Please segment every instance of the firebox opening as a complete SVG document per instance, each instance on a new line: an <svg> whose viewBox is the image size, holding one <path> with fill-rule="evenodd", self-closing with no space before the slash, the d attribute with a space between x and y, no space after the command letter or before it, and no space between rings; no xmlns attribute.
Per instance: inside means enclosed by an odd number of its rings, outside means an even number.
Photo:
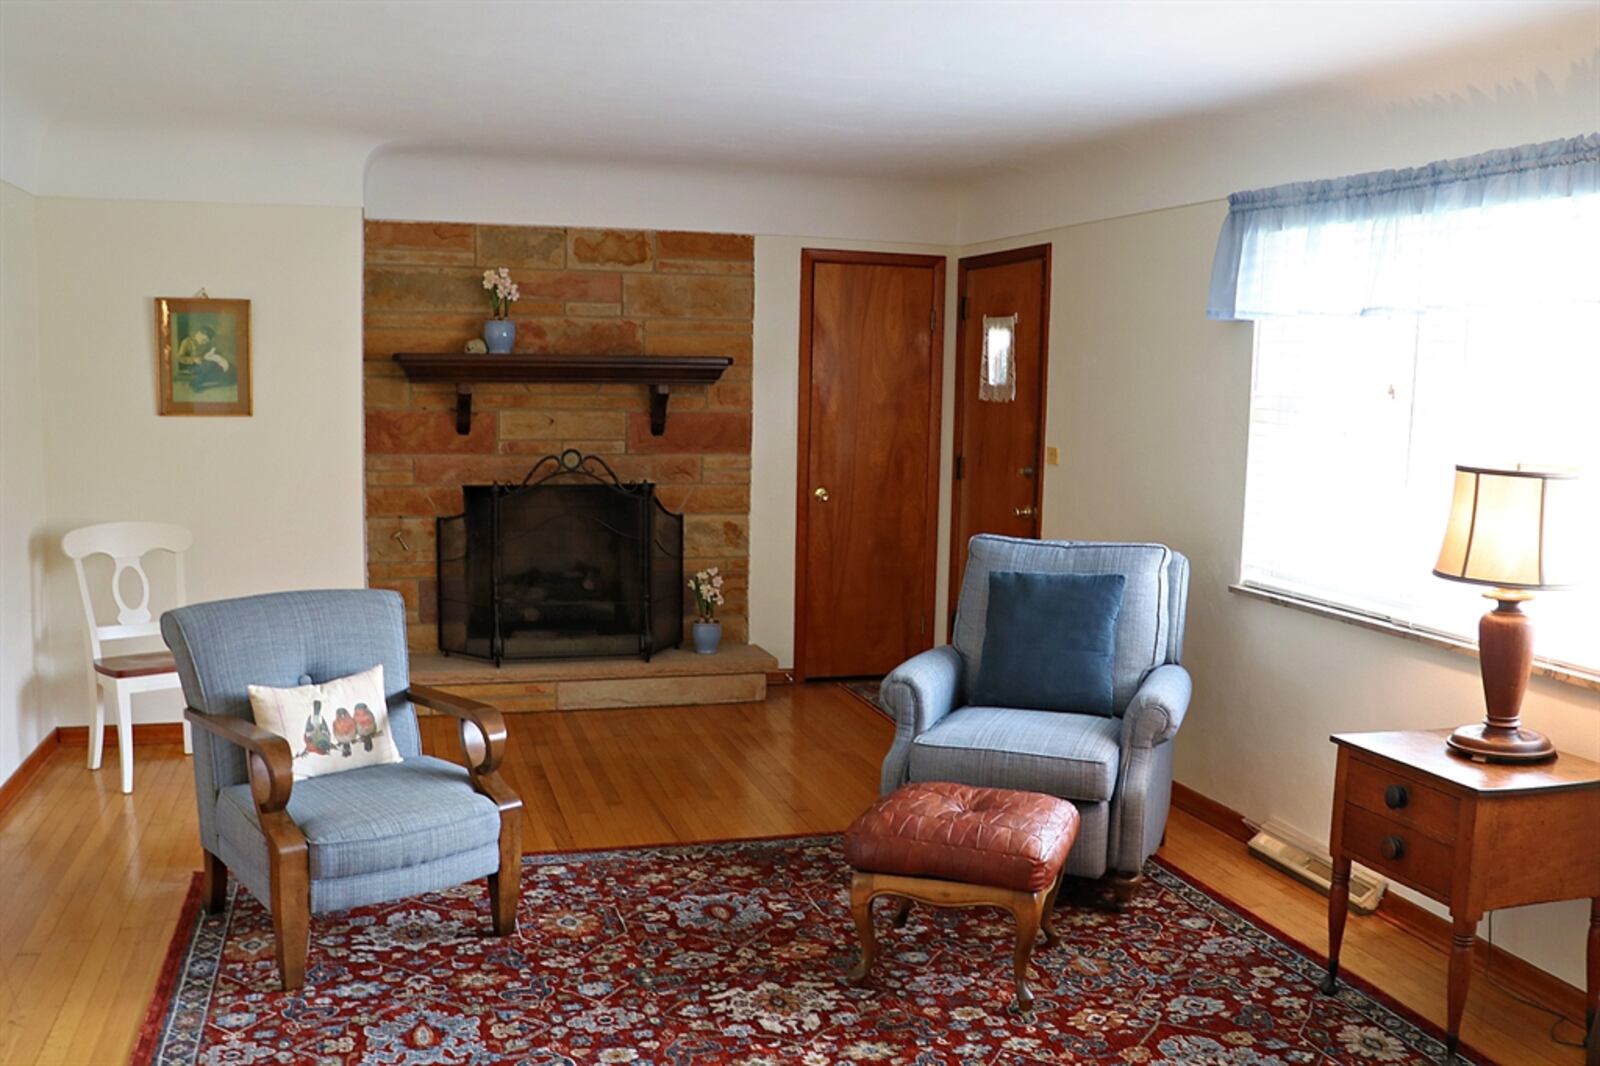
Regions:
<svg viewBox="0 0 1600 1066"><path fill-rule="evenodd" d="M622 483L605 461L570 450L541 459L520 483L463 486L464 513L438 519L438 609L440 650L495 661L650 655L681 643L683 610L683 519L660 505L653 482Z"/></svg>

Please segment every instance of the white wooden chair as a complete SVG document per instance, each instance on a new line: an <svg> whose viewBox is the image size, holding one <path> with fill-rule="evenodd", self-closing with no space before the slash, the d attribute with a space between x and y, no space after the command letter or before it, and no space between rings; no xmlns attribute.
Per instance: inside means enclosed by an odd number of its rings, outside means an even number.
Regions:
<svg viewBox="0 0 1600 1066"><path fill-rule="evenodd" d="M84 610L93 666L91 689L95 711L89 736L88 767L94 771L101 767L107 704L114 700L118 734L122 793L131 793L133 783L131 702L134 694L181 688L172 653L165 650L108 656L103 645L160 636L160 624L150 611L151 584L142 564L145 555L158 550L173 553L176 583L174 607L185 605L184 555L194 539L189 531L176 525L145 522L112 522L78 528L64 535L61 548L73 560ZM110 592L118 610L115 624L98 625L84 559L99 554L110 556L114 563ZM139 600L131 605L124 597L123 579L128 571L138 576ZM190 725L183 721L184 753L192 752Z"/></svg>

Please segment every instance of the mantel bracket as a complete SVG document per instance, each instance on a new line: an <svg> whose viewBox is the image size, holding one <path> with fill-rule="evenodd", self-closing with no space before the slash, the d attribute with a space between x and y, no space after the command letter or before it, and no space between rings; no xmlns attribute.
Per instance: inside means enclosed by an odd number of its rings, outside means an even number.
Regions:
<svg viewBox="0 0 1600 1066"><path fill-rule="evenodd" d="M469 435L471 427L472 407L472 397L473 389L471 383L459 382L457 386L456 419L456 432L460 435Z"/></svg>
<svg viewBox="0 0 1600 1066"><path fill-rule="evenodd" d="M669 392L668 386L660 383L651 384L649 397L650 409L650 429L653 436L662 436L665 430Z"/></svg>

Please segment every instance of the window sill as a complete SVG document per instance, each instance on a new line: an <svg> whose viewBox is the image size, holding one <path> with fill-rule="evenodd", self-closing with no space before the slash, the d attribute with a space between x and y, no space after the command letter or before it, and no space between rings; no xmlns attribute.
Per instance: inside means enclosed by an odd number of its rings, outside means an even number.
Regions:
<svg viewBox="0 0 1600 1066"><path fill-rule="evenodd" d="M1476 659L1479 653L1475 642L1432 631L1412 628L1391 621L1295 594L1253 585L1230 584L1230 591L1251 598L1332 619L1379 632L1390 634L1430 646L1458 652ZM1600 692L1600 673L1553 661L1535 658L1531 673L1563 683Z"/></svg>

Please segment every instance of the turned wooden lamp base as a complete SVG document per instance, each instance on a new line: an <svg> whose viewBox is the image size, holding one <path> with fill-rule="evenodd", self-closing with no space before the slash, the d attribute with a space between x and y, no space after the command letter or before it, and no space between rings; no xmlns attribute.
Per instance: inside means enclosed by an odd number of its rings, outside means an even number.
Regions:
<svg viewBox="0 0 1600 1066"><path fill-rule="evenodd" d="M1521 603L1532 597L1527 592L1497 588L1485 595L1496 601L1496 607L1481 617L1479 629L1480 666L1487 710L1484 722L1458 727L1446 741L1451 751L1471 759L1501 762L1536 762L1554 758L1557 753L1551 741L1541 733L1520 727L1520 708L1532 666L1532 624L1521 609Z"/></svg>
<svg viewBox="0 0 1600 1066"><path fill-rule="evenodd" d="M1536 731L1519 728L1501 729L1484 722L1458 727L1447 740L1447 745L1458 754L1475 759L1500 762L1537 762L1556 758L1556 749L1547 736Z"/></svg>

